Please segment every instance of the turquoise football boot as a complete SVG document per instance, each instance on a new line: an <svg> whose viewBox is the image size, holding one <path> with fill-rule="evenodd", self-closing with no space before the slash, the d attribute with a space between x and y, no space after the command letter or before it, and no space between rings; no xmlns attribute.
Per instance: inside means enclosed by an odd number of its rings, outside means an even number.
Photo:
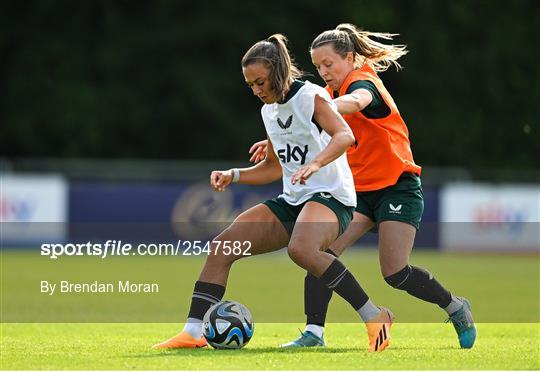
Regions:
<svg viewBox="0 0 540 372"><path fill-rule="evenodd" d="M464 298L458 297L463 303L463 306L457 311L450 315L446 322L452 322L458 336L459 341L461 348L467 349L472 348L475 342L477 334L477 330L472 317L471 306L468 300Z"/></svg>
<svg viewBox="0 0 540 372"><path fill-rule="evenodd" d="M299 338L288 343L279 346L283 348L306 347L323 347L326 345L324 339L324 335L320 338L311 332L309 331L304 332L300 331L301 335Z"/></svg>

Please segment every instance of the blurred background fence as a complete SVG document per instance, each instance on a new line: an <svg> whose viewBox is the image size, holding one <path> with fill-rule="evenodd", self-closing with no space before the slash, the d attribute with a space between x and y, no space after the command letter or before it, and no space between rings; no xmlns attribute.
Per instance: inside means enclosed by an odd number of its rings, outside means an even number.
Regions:
<svg viewBox="0 0 540 372"><path fill-rule="evenodd" d="M221 193L212 193L208 181L210 171L216 169L226 169L239 164L234 162L155 161L116 160L4 159L2 167L2 194L0 208L3 224L3 246L17 245L22 246L42 241L81 241L91 239L111 239L168 241L181 238L202 240L211 238L217 224L230 221L243 210L281 193L281 182L261 187L236 185ZM425 167L423 171L423 185L425 197L425 209L421 228L416 239L416 247L436 249L479 251L502 251L506 252L533 251L540 249L540 184L537 171L488 173L475 174L462 168ZM376 245L376 234L368 234L358 242L363 246ZM42 222L53 222L44 227ZM489 173L494 178L486 179Z"/></svg>

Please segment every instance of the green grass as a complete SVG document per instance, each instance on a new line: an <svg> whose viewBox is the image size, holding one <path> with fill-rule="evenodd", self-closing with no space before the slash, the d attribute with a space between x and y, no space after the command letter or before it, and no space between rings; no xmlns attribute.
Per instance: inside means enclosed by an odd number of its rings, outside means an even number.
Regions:
<svg viewBox="0 0 540 372"><path fill-rule="evenodd" d="M393 329L391 348L381 354L368 354L367 337L357 315L346 302L336 296L331 300L326 338L329 348L288 351L279 349L277 345L296 337L303 321L303 272L288 259L285 252L242 260L233 266L225 298L242 302L252 311L256 325L255 334L249 345L241 351L187 350L167 352L150 350L150 346L176 333L187 312L193 284L203 263L203 258L163 257L115 257L103 260L91 257L66 257L56 260L41 257L37 251L1 250L1 369L491 369L540 369L540 345L539 255L518 256L506 255L455 255L431 251L413 252L411 263L427 268L454 293L465 296L471 301L480 334L473 350L460 350L452 325L443 323L446 314L436 307L389 287L381 277L375 250L350 250L342 259L357 277L374 302L392 308L398 322ZM159 283L160 292L151 294L59 294L52 296L40 293L40 280L56 281L65 280L81 282L126 280Z"/></svg>
<svg viewBox="0 0 540 372"><path fill-rule="evenodd" d="M352 324L329 324L327 328L327 348L287 350L276 348L278 344L297 336L297 328L302 324L257 324L254 337L246 348L239 350L218 350L208 349L165 351L150 350L150 345L172 335L178 326L173 324L2 324L1 369L152 369L222 370L249 369L318 369L346 370L355 369L490 369L505 369L536 370L540 368L538 342L539 324L478 324L479 340L472 350L459 349L453 329L450 324L397 324L393 330L391 347L381 354L367 353L367 338L362 328Z"/></svg>

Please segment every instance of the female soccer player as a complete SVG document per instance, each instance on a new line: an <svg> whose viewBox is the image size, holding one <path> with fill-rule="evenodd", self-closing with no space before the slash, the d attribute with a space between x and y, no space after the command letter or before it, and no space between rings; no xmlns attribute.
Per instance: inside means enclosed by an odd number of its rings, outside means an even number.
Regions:
<svg viewBox="0 0 540 372"><path fill-rule="evenodd" d="M193 291L190 310L185 327L180 334L160 344L155 348L185 348L207 346L202 333L202 319L208 309L222 299L231 265L243 256L239 253L227 254L218 244L224 241L250 241L253 255L274 251L287 246L290 258L333 291L337 292L357 311L367 327L371 351L381 351L387 348L392 317L389 310L375 306L352 275L337 258L323 251L344 231L350 222L356 201L353 178L344 153L354 142L354 137L349 127L338 113L328 93L317 85L297 80L301 73L292 62L283 35L277 34L252 46L244 56L241 62L246 83L264 104L261 112L268 137L268 151L265 159L254 167L211 172L210 183L214 191L223 191L230 183L265 184L283 178L283 193L240 214L232 224L214 239L213 246Z"/></svg>
<svg viewBox="0 0 540 372"><path fill-rule="evenodd" d="M347 230L329 247L329 252L339 257L345 249L373 228L378 229L379 239L379 256L381 271L386 282L392 287L406 292L422 300L436 304L447 312L456 330L461 348L472 348L476 338L476 328L473 321L469 301L453 295L438 282L428 270L408 264L409 258L423 211L423 193L420 180L421 167L414 163L408 136L408 130L393 100L377 74L393 66L399 69L398 59L407 53L404 45L388 45L375 41L372 37L391 40L394 35L361 31L351 24L340 24L333 30L324 31L312 42L310 50L312 61L339 111L354 133L357 142L347 150L348 161L354 177L357 203L353 219ZM307 317L306 331L298 339L282 346L324 346L323 332L327 309L332 292L321 285L317 278L308 273L305 282L305 310ZM257 162L264 156L265 140L253 145L249 152L254 152L250 160Z"/></svg>

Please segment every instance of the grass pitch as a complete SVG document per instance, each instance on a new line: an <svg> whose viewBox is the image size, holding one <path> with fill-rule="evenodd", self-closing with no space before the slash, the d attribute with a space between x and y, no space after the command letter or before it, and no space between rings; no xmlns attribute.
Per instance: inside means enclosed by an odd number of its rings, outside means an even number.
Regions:
<svg viewBox="0 0 540 372"><path fill-rule="evenodd" d="M150 350L151 345L173 334L178 326L173 324L2 324L2 369L82 369L116 369L120 370L137 369L155 370L166 369L197 370L278 370L313 369L317 370L386 369L464 369L468 370L485 369L493 370L502 369L536 370L540 369L538 340L539 324L478 324L479 339L474 348L469 350L459 349L453 328L448 324L397 324L393 329L391 346L385 352L376 354L367 352L367 338L362 326L351 324L328 324L327 329L327 347L290 350L280 349L276 346L295 337L301 324L257 324L254 337L243 350L221 350L207 349L164 351Z"/></svg>
<svg viewBox="0 0 540 372"><path fill-rule="evenodd" d="M242 260L233 266L225 298L240 301L249 307L255 319L255 335L243 350L229 351L206 349L198 350L154 351L150 346L177 333L188 309L193 284L203 262L202 258L196 259L162 257L97 260L86 257L75 257L49 262L32 251L1 250L1 369L73 369L77 370L104 369L262 370L430 369L496 370L503 369L540 370L539 255L520 256L502 255L455 255L438 252L415 251L411 263L427 268L452 291L470 298L479 334L476 345L470 350L460 350L452 325L443 323L445 315L442 310L389 287L380 276L376 252L371 250L349 250L342 260L357 277L375 303L390 307L397 317L390 348L379 354L368 353L366 332L349 305L337 296L332 299L326 331L327 348L287 350L279 349L278 345L298 337L298 328L303 328L303 272L288 260L285 252ZM159 282L160 294L68 294L51 296L39 293L39 280L110 281L123 279Z"/></svg>

